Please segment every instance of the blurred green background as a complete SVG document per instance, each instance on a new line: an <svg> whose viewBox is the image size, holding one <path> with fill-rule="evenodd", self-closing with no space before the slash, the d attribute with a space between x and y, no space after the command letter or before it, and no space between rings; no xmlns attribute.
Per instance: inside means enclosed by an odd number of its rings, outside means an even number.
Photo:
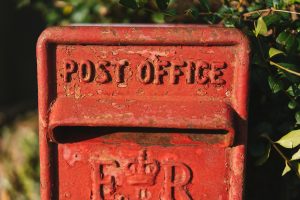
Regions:
<svg viewBox="0 0 300 200"><path fill-rule="evenodd" d="M171 1L169 8L163 11L159 10L155 1L138 1L139 5L148 4L141 9L130 9L135 6L123 0L127 6L121 5L118 0L3 0L0 5L0 142L0 200L32 200L39 199L39 178L37 114L37 91L35 46L38 36L47 26L60 25L67 25L71 23L204 23L218 23L236 27L235 18L231 18L213 17L202 16L196 8L206 6L202 1L194 0L185 0ZM282 178L281 174L284 164L276 154L271 154L269 159L264 165L257 167L255 163L257 159L254 153L266 147L257 141L257 137L261 129L266 130L271 126L268 120L271 115L277 115L272 111L281 112L280 117L272 123L282 127L292 127L290 122L294 122L294 115L282 115L291 111L282 111L274 108L283 108L283 103L287 102L286 98L281 97L280 94L272 95L267 82L267 77L261 69L254 66L252 70L251 82L249 152L247 164L246 186L245 191L247 200L273 199L300 200L300 185L299 180L295 175L290 173ZM212 0L210 1L203 1L209 5L209 12L217 11L221 9L234 7L240 14L246 8L266 1L243 1L222 1ZM246 26L237 26L241 29Z"/></svg>

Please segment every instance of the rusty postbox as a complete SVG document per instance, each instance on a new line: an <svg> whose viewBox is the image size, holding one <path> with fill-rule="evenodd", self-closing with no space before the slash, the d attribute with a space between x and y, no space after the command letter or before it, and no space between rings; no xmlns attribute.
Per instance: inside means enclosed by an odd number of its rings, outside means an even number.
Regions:
<svg viewBox="0 0 300 200"><path fill-rule="evenodd" d="M242 200L247 118L248 71L248 41L237 29L189 25L167 25L163 26L135 25L130 26L77 26L50 28L44 31L40 37L37 46L40 141L41 185L41 196L43 200L67 199L80 200L211 200Z"/></svg>

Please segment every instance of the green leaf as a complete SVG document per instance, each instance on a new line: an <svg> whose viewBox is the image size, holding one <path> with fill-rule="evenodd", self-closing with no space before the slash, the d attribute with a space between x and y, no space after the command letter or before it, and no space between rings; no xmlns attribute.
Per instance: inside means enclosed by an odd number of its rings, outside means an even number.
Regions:
<svg viewBox="0 0 300 200"><path fill-rule="evenodd" d="M208 0L199 0L201 5L208 11L210 11L210 7L209 2Z"/></svg>
<svg viewBox="0 0 300 200"><path fill-rule="evenodd" d="M74 11L71 16L71 18L72 22L79 23L83 23L87 21L86 19L89 17L89 9L85 7L83 7L79 9Z"/></svg>
<svg viewBox="0 0 300 200"><path fill-rule="evenodd" d="M284 54L284 52L282 51L271 47L269 50L269 57L271 58L279 54Z"/></svg>
<svg viewBox="0 0 300 200"><path fill-rule="evenodd" d="M295 113L295 117L297 125L298 124L300 124L300 111L299 111Z"/></svg>
<svg viewBox="0 0 300 200"><path fill-rule="evenodd" d="M295 83L299 83L300 81L300 77L285 70L280 69L280 72L288 79L292 82ZM298 73L300 72L300 70L298 66L292 63L277 63L281 66L287 69L295 72Z"/></svg>
<svg viewBox="0 0 300 200"><path fill-rule="evenodd" d="M176 13L176 9L169 9L163 12L165 14L163 15L170 16L176 16L177 12Z"/></svg>
<svg viewBox="0 0 300 200"><path fill-rule="evenodd" d="M136 0L120 0L119 3L126 7L134 9L137 9L138 8L138 4L137 4Z"/></svg>
<svg viewBox="0 0 300 200"><path fill-rule="evenodd" d="M268 143L265 150L264 154L255 162L256 163L254 164L259 166L265 163L268 159L270 155L271 149L271 145L272 144Z"/></svg>
<svg viewBox="0 0 300 200"><path fill-rule="evenodd" d="M52 25L57 23L60 21L61 21L61 17L60 16L55 10L50 10L52 11L48 11L46 15L46 21L49 22L47 23Z"/></svg>
<svg viewBox="0 0 300 200"><path fill-rule="evenodd" d="M287 40L286 43L286 47L287 51L291 52L297 49L298 45L298 42L295 36L291 34L290 35Z"/></svg>
<svg viewBox="0 0 300 200"><path fill-rule="evenodd" d="M250 4L247 8L248 12L250 12L262 9L265 7L261 4L254 3L256 4ZM256 14L252 15L255 16L256 16Z"/></svg>
<svg viewBox="0 0 300 200"><path fill-rule="evenodd" d="M137 3L139 8L140 7L144 7L146 3L147 5L148 1L149 0L135 0Z"/></svg>
<svg viewBox="0 0 300 200"><path fill-rule="evenodd" d="M282 45L286 47L285 48L289 51L296 50L298 46L298 42L296 36L293 34L287 31L284 31L282 32L277 36L276 41L277 43Z"/></svg>
<svg viewBox="0 0 300 200"><path fill-rule="evenodd" d="M282 81L271 76L269 76L268 79L269 86L273 93L276 93L282 90L283 88L283 83Z"/></svg>
<svg viewBox="0 0 300 200"><path fill-rule="evenodd" d="M281 0L272 0L273 2L273 7L278 9L278 7L281 2Z"/></svg>
<svg viewBox="0 0 300 200"><path fill-rule="evenodd" d="M153 13L152 16L152 20L156 23L164 23L165 22L164 18L164 14L160 12L155 12L157 13Z"/></svg>
<svg viewBox="0 0 300 200"><path fill-rule="evenodd" d="M293 97L297 97L300 96L300 83L299 85L295 84L294 84L290 86L289 86L287 90L286 91L287 93Z"/></svg>
<svg viewBox="0 0 300 200"><path fill-rule="evenodd" d="M286 44L286 41L289 35L286 31L281 32L277 37L276 40L277 43L284 45Z"/></svg>
<svg viewBox="0 0 300 200"><path fill-rule="evenodd" d="M263 17L264 21L265 22L267 26L274 25L272 24L276 25L279 21L280 23L281 18L280 15L276 14L278 13L272 13L274 14L270 14L268 15Z"/></svg>
<svg viewBox="0 0 300 200"><path fill-rule="evenodd" d="M167 9L170 2L170 0L156 0L156 3L159 9L164 10L166 10Z"/></svg>
<svg viewBox="0 0 300 200"><path fill-rule="evenodd" d="M295 109L297 105L297 102L295 100L291 100L288 104L289 109Z"/></svg>
<svg viewBox="0 0 300 200"><path fill-rule="evenodd" d="M255 36L257 37L259 35L266 35L268 30L267 31L267 26L262 17L259 17L258 21L257 19L257 24L255 28Z"/></svg>
<svg viewBox="0 0 300 200"><path fill-rule="evenodd" d="M227 18L229 19L224 19L224 25L225 27L234 28L236 26L236 22L238 22L232 18Z"/></svg>
<svg viewBox="0 0 300 200"><path fill-rule="evenodd" d="M283 176L290 171L291 171L291 169L287 162L285 163L285 167L282 173L282 177Z"/></svg>
<svg viewBox="0 0 300 200"><path fill-rule="evenodd" d="M273 7L273 0L265 0L266 6L269 7Z"/></svg>
<svg viewBox="0 0 300 200"><path fill-rule="evenodd" d="M294 153L291 159L292 161L297 160L299 160L300 158L300 149L295 153Z"/></svg>
<svg viewBox="0 0 300 200"><path fill-rule="evenodd" d="M286 12L277 12L277 14L281 16L282 20L286 21L290 21L291 20L290 17L290 13Z"/></svg>
<svg viewBox="0 0 300 200"><path fill-rule="evenodd" d="M293 85L291 87L290 85L286 91L288 94L294 97L295 95L295 93Z"/></svg>
<svg viewBox="0 0 300 200"><path fill-rule="evenodd" d="M277 141L275 142L286 148L293 148L297 147L300 143L300 129L296 130L294 130L285 135L280 139Z"/></svg>

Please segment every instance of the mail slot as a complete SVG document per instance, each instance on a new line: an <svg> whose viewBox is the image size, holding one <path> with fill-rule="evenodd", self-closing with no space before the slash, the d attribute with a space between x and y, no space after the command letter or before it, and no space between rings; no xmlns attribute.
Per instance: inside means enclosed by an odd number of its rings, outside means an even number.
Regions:
<svg viewBox="0 0 300 200"><path fill-rule="evenodd" d="M247 130L248 62L249 47L246 37L238 30L219 27L188 25L165 25L161 26L141 25L124 26L118 25L107 25L103 26L76 26L49 28L42 33L37 45L40 145L41 183L41 200L61 200L65 199L84 200L197 200L205 199L217 200L241 200L243 196L245 150Z"/></svg>

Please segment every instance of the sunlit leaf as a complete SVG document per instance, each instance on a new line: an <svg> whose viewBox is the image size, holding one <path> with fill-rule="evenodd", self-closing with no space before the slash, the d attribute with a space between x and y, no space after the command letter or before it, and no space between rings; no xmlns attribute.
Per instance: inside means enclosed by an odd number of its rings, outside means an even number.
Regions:
<svg viewBox="0 0 300 200"><path fill-rule="evenodd" d="M289 109L295 109L297 105L297 102L295 100L291 100L288 104Z"/></svg>
<svg viewBox="0 0 300 200"><path fill-rule="evenodd" d="M87 7L82 7L82 8L77 10L73 12L71 16L72 22L78 23L82 23L87 21L85 20L90 16L89 13L89 9L85 8Z"/></svg>
<svg viewBox="0 0 300 200"><path fill-rule="evenodd" d="M156 23L164 23L165 22L164 18L164 14L159 12L155 13L153 13L152 18L152 20Z"/></svg>
<svg viewBox="0 0 300 200"><path fill-rule="evenodd" d="M73 9L73 6L69 4L67 5L63 8L63 13L64 15L68 15L72 13Z"/></svg>
<svg viewBox="0 0 300 200"><path fill-rule="evenodd" d="M256 38L258 35L266 35L268 30L267 31L267 26L262 17L261 17L257 20L257 24L255 28L255 33Z"/></svg>
<svg viewBox="0 0 300 200"><path fill-rule="evenodd" d="M299 85L295 84L294 84L290 86L289 86L287 90L286 91L289 95L293 97L297 97L300 96L300 83Z"/></svg>
<svg viewBox="0 0 300 200"><path fill-rule="evenodd" d="M280 50L274 48L270 48L269 51L269 57L271 58L279 54L284 54L284 52Z"/></svg>
<svg viewBox="0 0 300 200"><path fill-rule="evenodd" d="M285 135L280 139L277 141L275 142L286 148L293 148L297 147L300 143L300 129L296 130L294 130Z"/></svg>
<svg viewBox="0 0 300 200"><path fill-rule="evenodd" d="M282 173L282 177L283 176L290 171L291 171L291 169L287 162L285 163L285 167Z"/></svg>
<svg viewBox="0 0 300 200"><path fill-rule="evenodd" d="M291 159L292 160L299 160L300 158L300 149L295 153L294 153Z"/></svg>

